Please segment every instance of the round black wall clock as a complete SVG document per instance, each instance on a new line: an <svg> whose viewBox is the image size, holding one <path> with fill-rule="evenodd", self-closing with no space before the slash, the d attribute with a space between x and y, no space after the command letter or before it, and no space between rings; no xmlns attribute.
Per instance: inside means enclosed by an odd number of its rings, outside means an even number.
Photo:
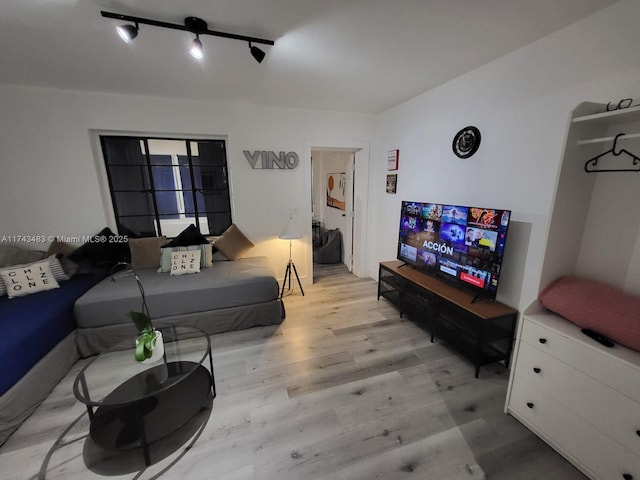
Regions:
<svg viewBox="0 0 640 480"><path fill-rule="evenodd" d="M481 137L480 131L475 126L467 126L459 131L454 137L452 145L453 152L460 158L467 158L472 156L479 148Z"/></svg>

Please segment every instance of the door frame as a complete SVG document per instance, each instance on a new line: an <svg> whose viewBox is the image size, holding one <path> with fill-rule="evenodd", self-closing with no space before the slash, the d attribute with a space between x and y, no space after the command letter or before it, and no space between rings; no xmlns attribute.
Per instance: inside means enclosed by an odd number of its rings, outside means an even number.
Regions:
<svg viewBox="0 0 640 480"><path fill-rule="evenodd" d="M310 159L312 150L342 150L354 152L355 169L353 195L353 233L352 240L353 246L353 274L359 277L365 277L367 273L366 264L367 240L368 197L369 189L370 147L368 142L336 140L305 140L304 152L304 158ZM312 179L311 170L306 179L308 189L310 193ZM311 248L309 261L312 271L311 277L313 280L313 253Z"/></svg>

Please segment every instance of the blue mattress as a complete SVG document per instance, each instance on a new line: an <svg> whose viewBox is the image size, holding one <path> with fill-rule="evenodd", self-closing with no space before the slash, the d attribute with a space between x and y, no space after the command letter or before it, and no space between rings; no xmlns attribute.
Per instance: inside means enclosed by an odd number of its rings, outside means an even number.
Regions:
<svg viewBox="0 0 640 480"><path fill-rule="evenodd" d="M73 313L73 307L76 300L102 279L92 275L80 275L60 283L60 288L11 299L5 296L0 298L0 395L7 391L19 380L42 358L76 328Z"/></svg>

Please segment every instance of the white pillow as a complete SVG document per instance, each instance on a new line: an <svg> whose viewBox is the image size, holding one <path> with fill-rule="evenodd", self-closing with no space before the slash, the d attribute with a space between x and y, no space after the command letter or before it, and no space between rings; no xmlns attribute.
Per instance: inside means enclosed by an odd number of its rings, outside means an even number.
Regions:
<svg viewBox="0 0 640 480"><path fill-rule="evenodd" d="M59 284L54 277L48 260L45 260L27 265L17 266L4 270L0 270L0 275L7 289L8 298L13 298L23 296L42 291L59 288Z"/></svg>
<svg viewBox="0 0 640 480"><path fill-rule="evenodd" d="M52 273L54 277L57 281L65 281L71 279L66 273L63 268L59 258L57 254L53 254L47 258Z"/></svg>
<svg viewBox="0 0 640 480"><path fill-rule="evenodd" d="M171 268L170 275L179 275L196 273L200 273L200 268L201 250L192 250L190 251L176 251L171 253Z"/></svg>
<svg viewBox="0 0 640 480"><path fill-rule="evenodd" d="M212 266L213 256L212 249L210 244L203 244L199 245L174 247L161 247L160 268L158 271L164 273L171 271L173 252L196 251L201 251L200 262L200 268L208 268Z"/></svg>
<svg viewBox="0 0 640 480"><path fill-rule="evenodd" d="M56 281L60 281L69 280L70 277L65 273L58 258L55 253L47 258L52 274ZM0 276L0 296L4 296L7 295L7 288L3 279ZM32 263L24 263L26 264L12 265L11 270L19 268L23 268L32 265ZM9 270L6 267L5 270Z"/></svg>

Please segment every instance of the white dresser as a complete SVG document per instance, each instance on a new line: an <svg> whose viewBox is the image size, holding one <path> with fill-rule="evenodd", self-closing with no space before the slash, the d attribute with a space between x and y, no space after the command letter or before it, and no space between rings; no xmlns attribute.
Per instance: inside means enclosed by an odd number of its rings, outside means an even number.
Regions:
<svg viewBox="0 0 640 480"><path fill-rule="evenodd" d="M518 329L505 410L516 418L566 458L592 480L640 480L640 353L616 344L614 348L606 348L583 334L577 326L552 313L544 312L524 315Z"/></svg>

